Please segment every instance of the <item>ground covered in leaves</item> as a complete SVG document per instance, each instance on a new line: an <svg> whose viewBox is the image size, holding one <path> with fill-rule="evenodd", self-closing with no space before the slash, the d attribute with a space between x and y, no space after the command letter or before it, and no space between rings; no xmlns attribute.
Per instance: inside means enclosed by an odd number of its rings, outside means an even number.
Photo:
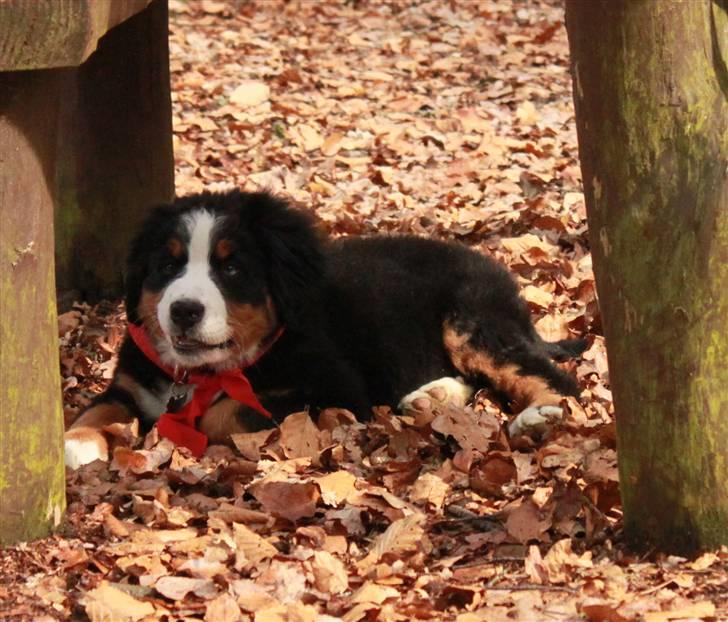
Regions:
<svg viewBox="0 0 728 622"><path fill-rule="evenodd" d="M505 262L517 277L542 335L550 339L589 334L590 348L569 366L583 389L580 401L565 400L563 422L541 442L513 442L504 432L505 415L483 394L467 407L445 406L397 415L382 407L371 424L359 424L346 411L327 411L314 423L305 412L291 415L278 430L235 437L236 449L212 447L200 461L153 435L138 439L133 429L119 428L113 460L68 473L68 520L59 536L0 552L0 619L276 621L383 620L529 621L718 619L727 617L726 552L708 553L695 560L631 556L622 545L611 395L591 269L579 173L562 9L556 2L500 0L233 2L171 0L171 57L178 192L229 187L270 188L315 211L332 235L408 232L461 241ZM124 328L123 309L113 302L91 307L81 304L58 320L67 422L110 380Z"/></svg>

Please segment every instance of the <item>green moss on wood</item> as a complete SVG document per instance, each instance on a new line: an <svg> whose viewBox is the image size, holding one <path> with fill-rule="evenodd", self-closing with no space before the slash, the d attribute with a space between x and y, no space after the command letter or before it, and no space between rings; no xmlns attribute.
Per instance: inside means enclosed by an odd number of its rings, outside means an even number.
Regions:
<svg viewBox="0 0 728 622"><path fill-rule="evenodd" d="M728 543L728 473L725 453L728 442L728 231L728 107L711 54L710 2L683 2L677 11L674 4L625 0L568 1L567 24L575 63L577 119L596 275L606 335L618 426L620 473L627 534L636 542L682 552ZM600 45L592 46L597 28Z"/></svg>
<svg viewBox="0 0 728 622"><path fill-rule="evenodd" d="M53 253L53 219L52 182L48 177L56 146L55 122L60 79L51 72L27 72L13 75L0 74L0 161L4 163L0 170L0 268L0 446L0 545L46 536L59 522L64 509L63 420L61 409Z"/></svg>
<svg viewBox="0 0 728 622"><path fill-rule="evenodd" d="M57 360L55 294L52 263L45 261L44 272L25 286L13 271L22 269L21 264L7 270L7 263L0 272L0 295L4 300L0 317L0 377L0 423L3 431L0 464L0 506L0 544L43 537L59 524L65 505L65 486L61 436L63 419L60 403L60 386ZM28 316L28 308L38 308L47 315L43 324L30 326L31 343L24 339L24 317Z"/></svg>

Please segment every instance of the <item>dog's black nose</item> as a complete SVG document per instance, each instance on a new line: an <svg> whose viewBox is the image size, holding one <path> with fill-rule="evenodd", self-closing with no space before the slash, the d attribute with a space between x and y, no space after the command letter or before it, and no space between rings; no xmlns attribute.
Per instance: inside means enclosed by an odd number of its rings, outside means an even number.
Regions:
<svg viewBox="0 0 728 622"><path fill-rule="evenodd" d="M205 308L201 303L195 300L187 299L183 299L174 302L170 307L170 316L175 325L184 330L188 330L200 322L204 314Z"/></svg>

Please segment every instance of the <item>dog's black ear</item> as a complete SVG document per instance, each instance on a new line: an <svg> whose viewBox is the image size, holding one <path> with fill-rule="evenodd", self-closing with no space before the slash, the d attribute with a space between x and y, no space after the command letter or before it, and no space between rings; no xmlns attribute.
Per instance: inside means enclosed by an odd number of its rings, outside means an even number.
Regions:
<svg viewBox="0 0 728 622"><path fill-rule="evenodd" d="M285 200L266 193L241 193L244 217L263 253L270 292L281 320L289 326L294 326L319 284L323 273L323 263L322 246L324 237L312 215L302 210L291 207Z"/></svg>
<svg viewBox="0 0 728 622"><path fill-rule="evenodd" d="M138 311L143 285L148 274L153 252L164 244L175 210L172 206L166 205L153 208L143 221L137 234L131 244L126 264L125 287L125 302L128 321L135 324L141 323Z"/></svg>

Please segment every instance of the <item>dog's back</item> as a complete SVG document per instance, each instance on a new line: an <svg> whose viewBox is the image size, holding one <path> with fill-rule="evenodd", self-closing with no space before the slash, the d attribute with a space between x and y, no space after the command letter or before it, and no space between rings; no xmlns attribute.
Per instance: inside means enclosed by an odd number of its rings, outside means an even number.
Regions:
<svg viewBox="0 0 728 622"><path fill-rule="evenodd" d="M326 254L326 287L323 299L331 334L347 359L359 369L365 378L373 404L396 404L403 395L436 378L461 374L454 366L443 342L444 322L462 320L474 326L482 324L504 332L530 335L531 327L528 311L518 295L516 285L506 270L494 261L462 245L408 236L377 236L366 238L348 238L332 243Z"/></svg>

